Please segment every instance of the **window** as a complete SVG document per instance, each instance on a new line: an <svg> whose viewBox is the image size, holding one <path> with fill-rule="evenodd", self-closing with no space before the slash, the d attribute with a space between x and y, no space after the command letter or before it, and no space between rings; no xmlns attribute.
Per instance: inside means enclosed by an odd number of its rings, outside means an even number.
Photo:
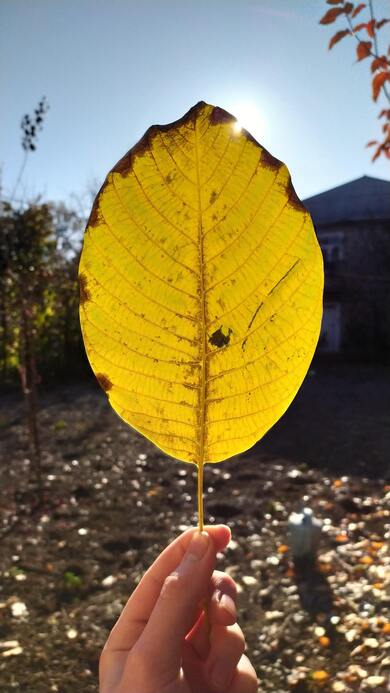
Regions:
<svg viewBox="0 0 390 693"><path fill-rule="evenodd" d="M343 259L343 232L338 231L338 232L322 234L318 233L318 239L323 253L324 261L327 266L335 265Z"/></svg>

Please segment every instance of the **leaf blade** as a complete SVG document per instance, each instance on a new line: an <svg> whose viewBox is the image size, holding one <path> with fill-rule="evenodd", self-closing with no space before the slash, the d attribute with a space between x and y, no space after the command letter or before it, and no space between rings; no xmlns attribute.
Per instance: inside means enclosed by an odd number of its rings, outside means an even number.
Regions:
<svg viewBox="0 0 390 693"><path fill-rule="evenodd" d="M274 158L245 131L235 133L234 118L226 112L201 102L173 125L152 127L135 147L111 170L94 204L86 232L80 266L84 299L81 303L81 322L88 358L115 411L167 453L188 462L216 462L248 449L277 421L293 399L305 375L319 336L323 282L322 258L309 215L296 196L287 168Z"/></svg>

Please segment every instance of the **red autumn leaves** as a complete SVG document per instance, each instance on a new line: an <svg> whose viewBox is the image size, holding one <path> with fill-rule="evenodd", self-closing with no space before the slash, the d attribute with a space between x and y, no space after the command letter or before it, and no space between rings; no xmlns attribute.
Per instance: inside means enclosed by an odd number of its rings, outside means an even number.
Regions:
<svg viewBox="0 0 390 693"><path fill-rule="evenodd" d="M384 18L378 21L373 15L372 1L368 3L369 7L364 3L355 4L351 2L344 2L344 0L327 0L328 5L337 6L329 9L321 19L320 24L327 25L332 23L341 16L345 19L348 27L335 33L331 38L329 44L329 50L347 35L353 36L357 40L356 50L357 62L371 57L372 87L372 99L376 102L381 92L390 103L390 95L386 85L390 80L390 46L386 55L379 55L377 33L390 19ZM383 109L378 117L386 119L382 126L384 137L381 142L374 140L369 142L367 146L377 146L372 158L373 162L382 154L390 158L390 109ZM369 10L370 20L354 25L353 19L364 9Z"/></svg>

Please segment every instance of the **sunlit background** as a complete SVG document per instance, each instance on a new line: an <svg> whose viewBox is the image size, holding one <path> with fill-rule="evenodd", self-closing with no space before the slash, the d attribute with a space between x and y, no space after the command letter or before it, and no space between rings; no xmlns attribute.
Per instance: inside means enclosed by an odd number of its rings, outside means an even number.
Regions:
<svg viewBox="0 0 390 693"><path fill-rule="evenodd" d="M51 0L2 0L0 7L0 57L2 66L0 151L3 195L11 194L22 159L19 122L24 113L31 112L43 94L48 98L50 109L35 152L31 154L17 195L31 197L40 193L46 198L65 201L73 194L82 195L85 190L100 184L106 173L152 123L166 123L178 118L200 99L230 110L247 130L290 168L298 195L303 198L365 174L389 179L388 162L382 160L372 165L365 143L381 135L377 116L381 105L371 103L369 61L356 64L353 40L346 39L328 52L329 38L342 23L324 27L317 24L327 7L323 0L239 0L111 0L68 0L62 3ZM387 2L376 0L377 16L386 16Z"/></svg>

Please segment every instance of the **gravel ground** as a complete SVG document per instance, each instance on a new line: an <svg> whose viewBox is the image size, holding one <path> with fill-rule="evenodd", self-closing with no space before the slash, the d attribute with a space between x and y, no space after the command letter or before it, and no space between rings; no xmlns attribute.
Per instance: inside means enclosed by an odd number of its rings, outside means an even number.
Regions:
<svg viewBox="0 0 390 693"><path fill-rule="evenodd" d="M308 693L315 691L364 691L387 692L390 669L390 498L389 471L390 429L390 372L336 367L311 371L289 411L260 444L246 454L205 469L205 510L207 522L226 522L232 529L233 541L218 561L218 568L229 572L239 585L239 620L246 636L249 655L259 676L261 691ZM17 394L5 395L0 402L0 499L2 512L0 530L0 692L73 693L91 693L97 690L97 666L100 649L131 591L162 548L183 529L195 523L196 477L192 466L170 460L117 418L94 383L64 387L41 395L40 421L46 490L44 507L37 506L23 420L23 408ZM288 545L287 517L299 509L308 504L324 523L316 566L294 565Z"/></svg>

